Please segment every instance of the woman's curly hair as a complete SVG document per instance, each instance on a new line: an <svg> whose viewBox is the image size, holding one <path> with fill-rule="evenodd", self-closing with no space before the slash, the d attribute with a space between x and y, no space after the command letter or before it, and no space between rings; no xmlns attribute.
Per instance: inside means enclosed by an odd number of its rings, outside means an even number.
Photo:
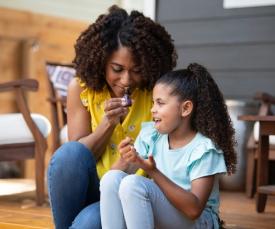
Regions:
<svg viewBox="0 0 275 229"><path fill-rule="evenodd" d="M91 24L78 38L75 45L75 57L73 61L77 72L77 76L90 88L97 91L101 91L106 83L105 78L105 67L108 57L121 46L129 48L132 52L135 63L140 67L142 80L141 88L151 90L158 78L163 74L173 69L176 64L177 55L171 37L167 32L164 27L148 18L138 11L132 11L129 16L125 10L113 5L109 10L109 14L104 14L99 16L95 23Z"/></svg>
<svg viewBox="0 0 275 229"><path fill-rule="evenodd" d="M187 69L172 71L166 74L157 81L157 84L162 83L171 86L172 90L171 94L178 96L181 101L187 100L191 100L194 106L191 118L191 124L194 130L198 131L212 140L218 148L220 148L224 153L225 160L228 174L235 173L237 160L234 145L236 145L235 136L235 132L232 126L232 122L229 115L223 96L214 80L205 67L195 63L189 65Z"/></svg>

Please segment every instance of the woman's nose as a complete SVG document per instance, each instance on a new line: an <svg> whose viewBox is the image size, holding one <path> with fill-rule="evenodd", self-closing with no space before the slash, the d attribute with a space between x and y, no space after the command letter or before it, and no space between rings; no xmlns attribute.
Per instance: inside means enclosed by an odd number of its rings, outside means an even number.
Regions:
<svg viewBox="0 0 275 229"><path fill-rule="evenodd" d="M121 76L121 80L120 80L122 85L126 87L129 87L131 83L131 79L130 74L128 71L125 71L123 75Z"/></svg>

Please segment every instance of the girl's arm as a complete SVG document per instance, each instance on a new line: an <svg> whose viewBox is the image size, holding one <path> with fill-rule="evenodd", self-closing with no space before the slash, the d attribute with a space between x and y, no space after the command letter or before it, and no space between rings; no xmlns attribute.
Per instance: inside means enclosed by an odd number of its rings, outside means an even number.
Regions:
<svg viewBox="0 0 275 229"><path fill-rule="evenodd" d="M214 181L214 175L200 178L193 180L191 184L191 191L187 191L182 188L176 184L159 171L156 167L156 165L152 155L147 159L142 159L137 153L135 149L128 144L123 147L120 151L122 157L126 162L130 164L132 163L141 168L149 175L160 188L170 202L174 206L181 212L185 214L189 218L193 220L199 217L205 206L210 194L213 187ZM126 138L123 142L127 142Z"/></svg>
<svg viewBox="0 0 275 229"><path fill-rule="evenodd" d="M161 189L167 198L178 210L186 215L190 219L194 220L198 218L205 207L207 201L211 192L214 182L214 175L200 178L192 181L191 186L191 192L185 190L173 182L163 174L156 168L152 170L145 170L147 173Z"/></svg>
<svg viewBox="0 0 275 229"><path fill-rule="evenodd" d="M71 82L68 89L67 106L68 130L68 136L70 141L78 141L82 143L88 147L93 153L96 159L97 159L102 155L117 123L119 122L121 116L125 115L125 109L121 106L116 107L111 109L106 112L104 117L102 121L94 132L91 132L90 125L91 127L91 119L89 113L83 105L80 99L80 94L83 90L80 86L76 78L74 78ZM118 99L113 99L115 104L121 100L117 98Z"/></svg>

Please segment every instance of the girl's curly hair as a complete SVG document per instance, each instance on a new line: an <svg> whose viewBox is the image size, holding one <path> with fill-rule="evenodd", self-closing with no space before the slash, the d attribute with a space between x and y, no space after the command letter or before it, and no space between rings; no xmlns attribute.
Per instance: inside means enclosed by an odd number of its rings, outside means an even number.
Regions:
<svg viewBox="0 0 275 229"><path fill-rule="evenodd" d="M191 124L194 130L198 131L212 140L218 148L220 148L224 153L225 160L228 174L235 173L237 160L234 145L236 144L235 137L235 132L232 126L232 122L229 115L223 96L214 80L206 68L198 64L194 63L189 65L187 69L172 71L166 74L157 81L157 84L162 83L171 86L172 90L171 94L178 96L180 100L191 100L194 106L191 120Z"/></svg>
<svg viewBox="0 0 275 229"><path fill-rule="evenodd" d="M95 23L91 24L78 38L75 45L75 57L73 61L77 72L77 76L90 88L97 91L101 91L106 83L105 78L105 67L108 57L122 45L128 48L132 51L134 60L141 70L142 83L141 88L151 90L158 78L163 74L171 70L176 64L177 55L171 37L164 27L148 18L138 11L132 11L129 16L125 10L113 5L109 10L109 14L104 14L99 16Z"/></svg>

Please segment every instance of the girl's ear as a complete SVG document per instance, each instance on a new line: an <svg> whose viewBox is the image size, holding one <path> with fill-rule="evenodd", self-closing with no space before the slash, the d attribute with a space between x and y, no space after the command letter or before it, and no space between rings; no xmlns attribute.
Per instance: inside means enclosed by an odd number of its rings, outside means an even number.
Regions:
<svg viewBox="0 0 275 229"><path fill-rule="evenodd" d="M187 100L183 102L182 103L182 111L181 113L182 117L186 117L190 115L192 113L193 109L193 105L192 101L188 100Z"/></svg>

